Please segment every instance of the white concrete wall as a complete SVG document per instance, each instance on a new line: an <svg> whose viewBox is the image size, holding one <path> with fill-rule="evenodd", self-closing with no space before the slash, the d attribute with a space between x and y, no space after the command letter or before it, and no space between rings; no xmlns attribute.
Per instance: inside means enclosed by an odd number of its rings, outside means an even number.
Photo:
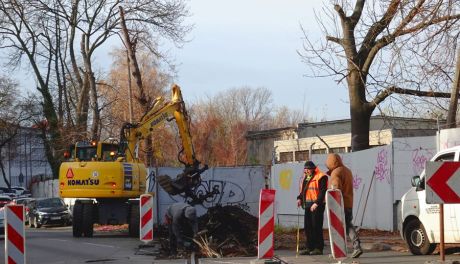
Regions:
<svg viewBox="0 0 460 264"><path fill-rule="evenodd" d="M56 178L56 180L49 180L41 182L38 182L32 183L31 194L32 192L32 197L40 198L41 197L59 197L59 182Z"/></svg>
<svg viewBox="0 0 460 264"><path fill-rule="evenodd" d="M441 150L460 145L460 128L452 128L450 129L442 129L439 134L438 132L439 137L438 144L438 149Z"/></svg>
<svg viewBox="0 0 460 264"><path fill-rule="evenodd" d="M211 168L202 174L202 182L197 191L212 190L215 186L221 193L208 200L202 205L196 206L198 215L204 214L208 208L217 204L226 205L237 205L242 207L256 217L258 214L258 206L260 190L265 186L265 167L261 166L247 166L243 167L223 167ZM185 201L184 197L179 195L171 196L155 183L155 177L149 177L147 188L147 192L152 192L158 194L154 196L154 204L157 205L154 209L154 222L162 222L167 208L171 204L177 201ZM32 197L59 197L59 184L58 180L51 180L43 182L35 183L32 186ZM153 168L149 169L149 176L152 170L154 175L168 175L174 179L178 174L182 172L182 168L162 167L157 169ZM72 206L75 199L66 199L66 203Z"/></svg>
<svg viewBox="0 0 460 264"><path fill-rule="evenodd" d="M245 209L254 216L258 216L258 206L260 190L264 187L265 170L263 166L248 166L244 167L221 167L211 168L202 174L202 183L197 192L204 190L212 190L215 186L221 192L213 198L208 200L202 205L196 207L199 216L205 213L208 208L217 204L226 205L238 205ZM155 185L158 195L158 216L161 223L167 208L172 203L186 200L179 195L171 196L165 192L162 188ZM174 179L176 175L182 172L182 168L159 168L158 175L168 175Z"/></svg>
<svg viewBox="0 0 460 264"><path fill-rule="evenodd" d="M393 144L357 152L340 154L344 162L353 174L354 203L353 208L354 224L365 228L385 230L394 230L394 208L397 201L410 187L410 181L411 177L418 174L424 169L425 161L430 159L436 152L436 137L397 138L393 140ZM296 196L298 195L300 182L303 171L303 163L287 163L285 164L277 164L272 167L272 176L271 180L273 188L277 190L276 202L277 224L284 226L297 226L298 218L297 214L300 213L300 226L303 227L303 210L296 207ZM326 155L313 155L313 160L323 171L327 171L325 164Z"/></svg>
<svg viewBox="0 0 460 264"><path fill-rule="evenodd" d="M410 181L411 177L419 174L424 168L425 164L436 152L436 137L394 138L392 144L363 151L341 154L343 161L351 170L353 174L354 202L354 224L365 228L385 230L394 230L394 204L410 187ZM222 193L207 201L201 206L197 206L199 216L204 214L208 208L218 204L226 205L232 204L241 206L257 217L259 194L264 185L265 167L261 166L249 166L247 167L225 167L211 168L202 174L203 182L198 190L211 190L216 186ZM300 178L303 172L303 163L297 163L274 164L271 171L271 185L276 191L276 223L285 226L297 226L298 215L303 216L303 211L296 208L296 197L299 192ZM167 206L176 201L184 201L184 197L178 195L170 196L159 187L152 176L148 185L148 191L156 193L155 202L156 206L155 221L162 222ZM32 188L33 197L49 197L58 196L58 180L35 183ZM183 170L181 168L164 167L151 170L156 175L168 175L173 178ZM319 166L321 170L326 171L325 162L327 155L313 155L313 161ZM300 225L303 226L303 217L300 217ZM326 220L324 226L328 226Z"/></svg>
<svg viewBox="0 0 460 264"><path fill-rule="evenodd" d="M394 159L394 169L395 167L394 176L395 180L394 191L394 200L400 200L401 196L411 187L411 179L412 177L420 174L425 168L425 163L431 159L436 153L436 137L430 137L398 138L393 139Z"/></svg>
<svg viewBox="0 0 460 264"><path fill-rule="evenodd" d="M392 203L391 156L391 146L383 146L365 151L350 153L345 153L341 155L345 165L349 167L353 174L354 204L354 224L366 228L375 228L385 230L391 230L393 226L392 215L393 206ZM273 187L277 190L276 207L278 216L277 220L277 224L284 226L296 226L298 219L298 212L302 217L304 213L302 209L298 210L296 206L296 198L299 193L300 182L303 171L303 163L288 163L286 164L277 164L273 166L272 175L272 181ZM313 162L323 171L327 171L325 164L327 155L313 155ZM301 216L300 225L303 228L303 220ZM374 180L371 179L375 172ZM326 220L323 226L327 226ZM369 197L366 196L369 191Z"/></svg>

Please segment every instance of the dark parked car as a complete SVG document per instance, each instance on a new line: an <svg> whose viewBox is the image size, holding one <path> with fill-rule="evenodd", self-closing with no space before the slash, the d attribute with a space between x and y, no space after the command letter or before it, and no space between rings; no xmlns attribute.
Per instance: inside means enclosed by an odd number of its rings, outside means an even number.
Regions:
<svg viewBox="0 0 460 264"><path fill-rule="evenodd" d="M25 188L20 186L14 186L10 188L12 189L10 190L14 190L15 191L17 196L22 197L31 197L31 192Z"/></svg>
<svg viewBox="0 0 460 264"><path fill-rule="evenodd" d="M6 187L0 187L0 195L9 196L10 198L14 198L17 197L16 191L12 189L10 189Z"/></svg>
<svg viewBox="0 0 460 264"><path fill-rule="evenodd" d="M52 225L57 224L65 226L72 224L72 216L70 211L67 207L64 202L61 198L39 198L29 202L29 223L30 227L35 227L39 228L43 225Z"/></svg>
<svg viewBox="0 0 460 264"><path fill-rule="evenodd" d="M12 201L11 197L1 194L0 195L0 208L2 208L7 204L11 203Z"/></svg>

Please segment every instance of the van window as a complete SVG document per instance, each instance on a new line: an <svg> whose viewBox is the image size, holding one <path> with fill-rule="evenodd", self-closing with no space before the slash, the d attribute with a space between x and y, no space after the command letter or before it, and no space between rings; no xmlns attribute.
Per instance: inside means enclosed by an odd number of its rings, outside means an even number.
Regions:
<svg viewBox="0 0 460 264"><path fill-rule="evenodd" d="M435 161L454 161L455 155L455 153L446 153L448 154L444 154L436 158Z"/></svg>

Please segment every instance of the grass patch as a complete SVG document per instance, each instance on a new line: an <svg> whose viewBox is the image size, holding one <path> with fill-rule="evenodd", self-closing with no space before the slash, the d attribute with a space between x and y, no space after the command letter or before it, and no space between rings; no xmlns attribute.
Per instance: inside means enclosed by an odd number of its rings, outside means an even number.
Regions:
<svg viewBox="0 0 460 264"><path fill-rule="evenodd" d="M297 227L286 227L279 225L275 225L275 226L274 230L275 234L283 234L297 232Z"/></svg>

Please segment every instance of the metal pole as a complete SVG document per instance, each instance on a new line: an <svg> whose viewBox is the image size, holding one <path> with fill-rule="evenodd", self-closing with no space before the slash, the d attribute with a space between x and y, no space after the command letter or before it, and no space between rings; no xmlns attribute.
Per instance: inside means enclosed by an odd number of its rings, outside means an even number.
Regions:
<svg viewBox="0 0 460 264"><path fill-rule="evenodd" d="M298 257L299 253L299 249L300 233L300 214L298 206L297 208L297 231L296 248L296 258Z"/></svg>
<svg viewBox="0 0 460 264"><path fill-rule="evenodd" d="M444 238L444 204L440 204L440 251L441 261L444 262L445 260L445 255Z"/></svg>

